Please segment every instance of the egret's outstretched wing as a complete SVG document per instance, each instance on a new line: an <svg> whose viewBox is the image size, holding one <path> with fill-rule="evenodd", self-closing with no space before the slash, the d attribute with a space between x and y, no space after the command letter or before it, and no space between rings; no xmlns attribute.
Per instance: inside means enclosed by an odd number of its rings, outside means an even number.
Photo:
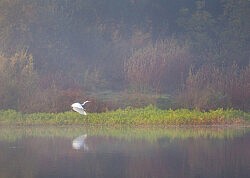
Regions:
<svg viewBox="0 0 250 178"><path fill-rule="evenodd" d="M73 110L81 114L86 115L88 114L84 111L85 110L77 107L73 107Z"/></svg>

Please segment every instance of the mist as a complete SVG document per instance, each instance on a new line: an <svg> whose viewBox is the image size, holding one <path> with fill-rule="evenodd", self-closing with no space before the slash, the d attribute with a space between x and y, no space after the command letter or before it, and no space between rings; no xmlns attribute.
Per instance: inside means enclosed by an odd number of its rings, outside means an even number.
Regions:
<svg viewBox="0 0 250 178"><path fill-rule="evenodd" d="M250 2L246 0L135 0L38 0L34 1L30 0L0 0L0 109L13 109L25 112L60 112L69 110L71 103L77 101L92 100L89 111L98 112L131 106L136 108L151 104L161 108L195 108L203 110L218 108L232 108L250 111L250 67L249 62L250 50L250 21Z"/></svg>

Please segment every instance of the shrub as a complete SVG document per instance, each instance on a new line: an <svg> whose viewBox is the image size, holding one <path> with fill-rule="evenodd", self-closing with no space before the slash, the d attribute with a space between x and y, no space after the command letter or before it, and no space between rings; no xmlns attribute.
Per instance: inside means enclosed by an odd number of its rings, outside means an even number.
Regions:
<svg viewBox="0 0 250 178"><path fill-rule="evenodd" d="M125 61L124 68L127 82L130 88L135 91L142 92L146 92L150 91L155 92L170 91L175 89L179 87L184 77L188 72L191 57L189 51L188 46L184 44L183 46L179 45L176 39L172 38L166 40L158 41L153 45L152 43L141 49L135 51L130 58Z"/></svg>

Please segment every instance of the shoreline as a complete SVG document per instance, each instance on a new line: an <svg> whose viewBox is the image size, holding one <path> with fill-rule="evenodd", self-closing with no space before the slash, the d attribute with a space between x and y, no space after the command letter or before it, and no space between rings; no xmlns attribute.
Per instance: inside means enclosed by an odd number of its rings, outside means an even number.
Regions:
<svg viewBox="0 0 250 178"><path fill-rule="evenodd" d="M221 109L212 110L204 112L196 110L181 109L173 110L162 110L158 108L151 106L143 108L132 108L120 109L113 111L109 111L101 113L90 113L85 116L72 111L69 111L61 113L36 113L26 114L18 112L14 110L0 110L0 125L89 125L112 126L110 127L118 126L141 127L171 127L196 126L200 127L205 126L222 126L241 125L246 127L250 127L250 113L237 110L229 109L225 110Z"/></svg>

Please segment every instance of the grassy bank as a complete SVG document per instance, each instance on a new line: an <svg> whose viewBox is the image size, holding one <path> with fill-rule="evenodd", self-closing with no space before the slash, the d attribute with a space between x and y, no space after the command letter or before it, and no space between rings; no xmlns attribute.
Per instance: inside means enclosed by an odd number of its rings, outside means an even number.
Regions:
<svg viewBox="0 0 250 178"><path fill-rule="evenodd" d="M51 125L58 124L96 124L112 126L118 125L139 126L148 126L154 125L158 126L179 125L206 125L229 124L245 124L249 123L250 119L250 113L243 112L238 110L226 110L220 109L203 112L196 110L181 109L175 110L163 110L156 108L152 106L147 106L149 107L137 109L129 108L123 110L119 109L115 111L111 111L100 113L90 113L86 116L82 115L72 111L61 113L42 113L24 114L11 110L0 111L0 124L18 124L22 125L51 124Z"/></svg>

